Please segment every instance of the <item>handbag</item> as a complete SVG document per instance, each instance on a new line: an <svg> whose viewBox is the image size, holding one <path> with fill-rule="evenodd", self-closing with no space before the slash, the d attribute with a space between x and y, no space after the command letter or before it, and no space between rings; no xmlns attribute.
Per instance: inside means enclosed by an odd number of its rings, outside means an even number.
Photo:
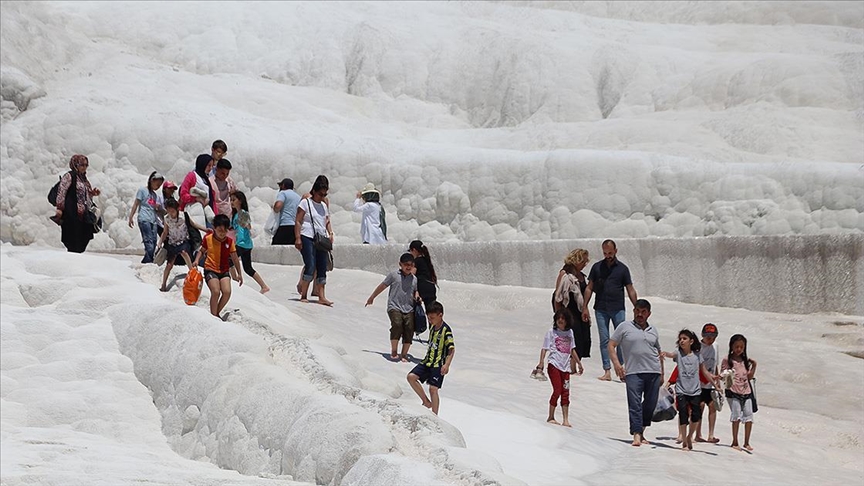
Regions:
<svg viewBox="0 0 864 486"><path fill-rule="evenodd" d="M267 235L273 237L278 230L280 221L280 214L275 212L271 211L268 217L264 228Z"/></svg>
<svg viewBox="0 0 864 486"><path fill-rule="evenodd" d="M309 208L309 215L313 225L313 247L318 251L323 251L328 252L332 251L333 247L332 243L329 238L325 236L318 233L315 229L315 222L314 218L312 214L311 202L307 198L307 205Z"/></svg>
<svg viewBox="0 0 864 486"><path fill-rule="evenodd" d="M83 216L83 221L85 224L92 225L93 232L97 233L101 231L103 224L101 216L101 211L98 207L94 202L90 201L90 202L85 209Z"/></svg>
<svg viewBox="0 0 864 486"><path fill-rule="evenodd" d="M428 325L427 318L423 304L417 303L415 301L414 316L414 330L415 334L421 334L426 331Z"/></svg>
<svg viewBox="0 0 864 486"><path fill-rule="evenodd" d="M158 266L164 264L167 259L167 248L161 247L156 253L154 257L154 263Z"/></svg>

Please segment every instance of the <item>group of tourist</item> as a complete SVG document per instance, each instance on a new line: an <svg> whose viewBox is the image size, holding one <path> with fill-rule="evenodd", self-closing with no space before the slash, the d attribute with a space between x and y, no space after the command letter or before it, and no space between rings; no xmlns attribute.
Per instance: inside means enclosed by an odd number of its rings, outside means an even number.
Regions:
<svg viewBox="0 0 864 486"><path fill-rule="evenodd" d="M569 426L570 376L583 374L582 359L590 357L592 319L588 308L592 298L603 372L597 379L610 382L612 369L626 387L630 433L635 447L648 443L644 430L652 424L660 388L673 386L679 421L678 441L686 451L693 449L693 442L719 443L714 433L721 375L726 379L725 395L731 412L733 447L739 450L738 432L741 421L745 424L743 448L752 452L750 441L755 403L753 383L757 362L747 356L746 338L738 333L730 339L728 356L717 366L717 326L711 323L703 325L700 341L690 329L680 330L675 352L662 352L658 330L649 323L651 303L638 298L628 266L617 259L617 245L610 239L601 244L604 259L593 264L587 276L583 271L589 261L589 251L580 248L569 252L557 277L552 299L553 313L552 326L545 335L539 362L531 376L550 380L553 388L547 422L559 424L554 415L560 400L563 414L561 425ZM243 285L243 271L257 282L263 294L270 289L252 265L251 219L246 197L230 177L232 165L224 156L228 146L219 139L213 143L210 154L201 154L179 188L179 200L174 197L178 187L155 171L149 175L146 185L138 190L127 220L131 228L136 213L145 253L141 263L153 263L161 250L167 263L160 289L164 291L173 265L184 264L191 270L203 264L204 278L211 293L210 312L218 318L231 296L231 278ZM429 323L429 344L425 358L407 375L408 382L426 407L438 414L440 390L455 353L452 330L443 320L443 305L437 301L437 276L427 246L415 239L399 260L399 268L386 276L365 302L368 307L383 290L388 289L387 313L390 323L390 360L408 363L418 306ZM273 245L294 245L301 253L304 265L297 287L301 302L308 302L309 286L321 305L333 306L325 293L334 236L329 212L329 178L319 174L307 195L298 195L290 178L281 179L274 210ZM101 192L87 180L88 158L77 154L70 159L70 171L62 176L56 188L54 221L61 225L63 243L70 252L83 252L96 230L92 198ZM378 191L370 183L356 194L353 210L362 214L360 235L364 244L387 243L385 214ZM664 385L664 358L671 358L678 365ZM706 405L710 412L707 438L701 437L701 418ZM633 307L633 320L625 321L625 294ZM429 384L429 396L421 389L424 382Z"/></svg>
<svg viewBox="0 0 864 486"><path fill-rule="evenodd" d="M750 438L756 401L752 382L756 368L756 361L747 357L746 338L739 334L731 336L728 355L718 366L715 342L719 331L714 323L703 325L701 342L693 332L685 328L679 332L676 351L662 352L658 330L648 322L651 312L651 302L638 298L628 267L617 259L617 246L613 240L605 240L601 246L604 258L593 265L587 277L582 271L588 261L588 251L582 248L571 251L565 258L563 267L559 272L552 301L554 313L552 327L545 335L538 364L531 376L545 381L544 368L553 389L549 402L548 422L556 424L555 412L560 399L563 415L562 425L570 427L569 412L572 374L581 375L583 371L581 359L589 357L591 344L589 304L593 296L602 365L604 372L598 379L611 382L611 369L626 386L630 432L633 446L648 444L644 430L653 423L661 385L668 389L674 384L674 395L679 421L677 442L687 451L693 450L693 442L719 443L714 434L717 409L724 396L728 400L732 427L732 447L739 450L738 433L741 421L745 424L743 448L751 452ZM708 438L701 437L702 415L706 405L709 410ZM665 384L664 358L671 358L677 365ZM633 305L633 320L625 321L624 293ZM728 380L724 395L720 395L721 376ZM610 335L610 320L614 332Z"/></svg>

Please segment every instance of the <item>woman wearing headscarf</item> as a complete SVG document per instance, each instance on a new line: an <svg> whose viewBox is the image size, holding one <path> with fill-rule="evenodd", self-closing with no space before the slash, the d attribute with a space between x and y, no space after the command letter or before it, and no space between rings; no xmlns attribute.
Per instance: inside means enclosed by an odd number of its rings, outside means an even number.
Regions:
<svg viewBox="0 0 864 486"><path fill-rule="evenodd" d="M181 211L185 210L186 205L201 201L202 206L208 206L214 210L214 196L209 177L209 173L214 163L212 156L206 154L202 154L197 157L195 165L195 170L188 173L181 184L180 191L180 198L179 202Z"/></svg>
<svg viewBox="0 0 864 486"><path fill-rule="evenodd" d="M60 221L61 229L61 240L68 252L83 253L93 236L95 230L93 224L85 222L85 213L91 206L93 197L101 193L99 189L91 186L86 173L89 166L89 160L85 155L76 154L71 157L69 166L71 170L61 177L57 191L55 220Z"/></svg>
<svg viewBox="0 0 864 486"><path fill-rule="evenodd" d="M354 211L362 213L362 218L360 227L361 237L364 244L387 244L386 227L384 223L384 211L380 203L380 193L375 188L373 184L369 183L364 187L362 191L358 191L353 207Z"/></svg>

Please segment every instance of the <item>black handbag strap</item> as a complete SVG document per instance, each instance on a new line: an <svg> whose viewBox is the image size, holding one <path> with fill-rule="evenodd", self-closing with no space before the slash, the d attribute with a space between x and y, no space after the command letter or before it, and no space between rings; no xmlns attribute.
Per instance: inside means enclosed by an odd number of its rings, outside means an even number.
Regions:
<svg viewBox="0 0 864 486"><path fill-rule="evenodd" d="M316 226L314 218L314 215L312 214L311 201L311 197L307 199L307 205L309 208L309 216L313 226L313 236L318 233L315 230ZM326 234L326 228L324 228L325 232Z"/></svg>

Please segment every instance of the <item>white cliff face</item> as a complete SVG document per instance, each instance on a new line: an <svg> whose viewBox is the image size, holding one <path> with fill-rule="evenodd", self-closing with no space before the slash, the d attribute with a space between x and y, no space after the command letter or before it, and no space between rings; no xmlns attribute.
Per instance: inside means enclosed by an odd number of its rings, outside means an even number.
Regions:
<svg viewBox="0 0 864 486"><path fill-rule="evenodd" d="M217 137L228 142L233 178L249 196L258 243L266 241L261 228L281 177L292 177L304 191L321 172L329 176L337 242L359 242L359 217L348 208L357 190L369 181L381 189L391 240L466 241L608 237L861 233L864 229L864 41L861 3L750 3L670 5L667 10L644 4L349 3L345 4L271 3L85 4L59 3L2 5L2 114L0 199L1 239L18 244L60 244L45 196L74 153L89 155L91 180L102 189L107 230L93 241L93 249L141 245L138 231L124 225L135 191L155 168L177 184Z"/></svg>

